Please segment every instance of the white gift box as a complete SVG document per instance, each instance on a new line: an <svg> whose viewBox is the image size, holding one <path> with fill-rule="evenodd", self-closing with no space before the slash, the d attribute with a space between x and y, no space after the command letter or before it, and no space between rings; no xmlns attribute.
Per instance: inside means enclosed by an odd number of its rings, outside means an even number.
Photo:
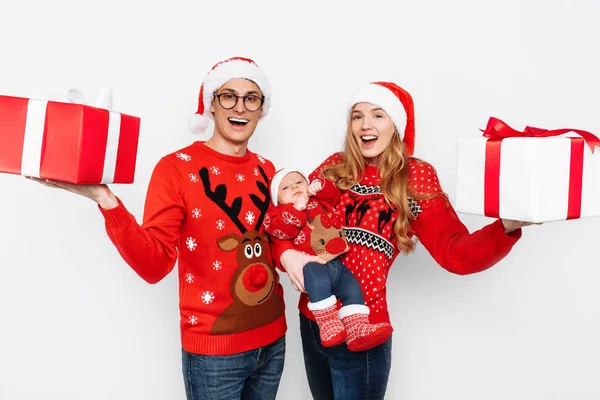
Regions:
<svg viewBox="0 0 600 400"><path fill-rule="evenodd" d="M483 137L458 140L456 208L458 212L537 223L579 218L600 215L600 151L592 152L596 138L587 132L574 130L559 130L555 131L536 130L532 132L542 132L542 136L528 137L499 137L493 138ZM574 132L583 132L592 136L591 141L583 138ZM541 137L566 131L570 132L560 136ZM528 134L512 130L518 134Z"/></svg>

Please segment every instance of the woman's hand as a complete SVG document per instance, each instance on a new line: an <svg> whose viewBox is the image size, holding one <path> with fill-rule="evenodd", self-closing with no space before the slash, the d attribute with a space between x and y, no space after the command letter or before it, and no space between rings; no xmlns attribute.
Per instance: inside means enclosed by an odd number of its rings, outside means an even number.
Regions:
<svg viewBox="0 0 600 400"><path fill-rule="evenodd" d="M27 179L33 180L46 186L65 190L90 199L96 202L102 209L109 209L117 207L119 203L116 197L105 184L73 184L45 179L31 177L27 177Z"/></svg>
<svg viewBox="0 0 600 400"><path fill-rule="evenodd" d="M282 266L287 273L293 287L297 291L306 293L304 286L303 267L309 262L317 262L324 265L326 262L318 256L313 256L293 249L289 249L281 254L280 261Z"/></svg>
<svg viewBox="0 0 600 400"><path fill-rule="evenodd" d="M504 228L505 233L509 233L514 231L515 230L525 226L534 225L539 225L542 223L525 222L512 220L502 219L501 221Z"/></svg>

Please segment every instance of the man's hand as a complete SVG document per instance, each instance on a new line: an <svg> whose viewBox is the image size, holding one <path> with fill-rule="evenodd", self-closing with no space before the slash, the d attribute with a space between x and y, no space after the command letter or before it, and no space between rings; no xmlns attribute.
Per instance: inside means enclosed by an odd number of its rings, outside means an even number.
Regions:
<svg viewBox="0 0 600 400"><path fill-rule="evenodd" d="M73 184L46 179L42 179L31 177L26 177L29 179L49 187L61 189L90 199L99 204L102 209L109 209L117 207L119 203L116 197L105 184Z"/></svg>

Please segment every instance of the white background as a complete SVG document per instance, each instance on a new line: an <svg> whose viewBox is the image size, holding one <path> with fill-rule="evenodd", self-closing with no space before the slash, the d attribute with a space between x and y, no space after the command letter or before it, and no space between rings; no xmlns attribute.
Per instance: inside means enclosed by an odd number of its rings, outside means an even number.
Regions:
<svg viewBox="0 0 600 400"><path fill-rule="evenodd" d="M298 166L309 169L342 146L345 101L359 84L374 80L393 80L411 92L416 103L417 155L437 167L444 190L454 196L457 136L476 137L492 114L519 129L528 124L548 128L571 127L600 132L598 48L600 5L596 0L472 0L263 2L259 1L55 1L0 0L0 93L23 96L37 92L58 96L75 86L87 92L102 87L113 87L115 109L143 118L135 185L112 187L139 221L149 176L159 158L198 139L187 133L187 118L195 111L200 82L215 62L235 55L253 58L266 72L273 85L273 107L251 141L251 148L280 167ZM92 201L50 189L13 175L0 175L0 399L183 399L178 318L177 280L175 272L155 286L144 283L121 259L105 234L102 217ZM600 266L598 248L600 217L528 227L510 255L491 270L468 277L453 276L438 266L421 246L411 256L398 258L389 277L389 301L394 328L393 363L387 398L412 400L447 399L600 399L600 319ZM280 388L280 399L309 399L298 331L297 296L283 275L289 325L286 364ZM482 217L461 215L472 231L491 221Z"/></svg>

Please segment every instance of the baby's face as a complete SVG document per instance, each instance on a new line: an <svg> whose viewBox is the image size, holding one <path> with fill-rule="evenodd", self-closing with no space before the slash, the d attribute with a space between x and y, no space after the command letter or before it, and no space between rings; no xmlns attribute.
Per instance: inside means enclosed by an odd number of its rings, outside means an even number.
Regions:
<svg viewBox="0 0 600 400"><path fill-rule="evenodd" d="M308 183L302 174L295 172L291 172L284 177L281 182L278 189L278 204L285 204L294 203L298 198L303 197L308 200Z"/></svg>

